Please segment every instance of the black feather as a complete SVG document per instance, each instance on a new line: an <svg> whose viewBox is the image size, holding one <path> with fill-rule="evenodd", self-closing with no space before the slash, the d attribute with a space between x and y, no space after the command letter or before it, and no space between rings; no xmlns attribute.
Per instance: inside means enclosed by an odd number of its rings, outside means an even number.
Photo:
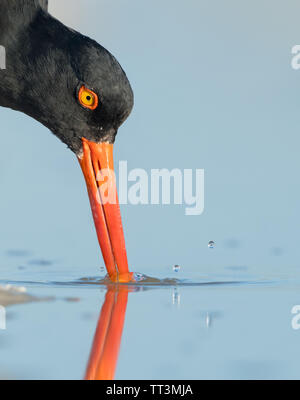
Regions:
<svg viewBox="0 0 300 400"><path fill-rule="evenodd" d="M39 0L41 7L46 11L48 11L48 0Z"/></svg>
<svg viewBox="0 0 300 400"><path fill-rule="evenodd" d="M23 112L39 121L46 126L70 148L75 152L79 152L81 148L81 136L97 142L105 140L113 142L118 128L130 113L133 105L133 93L125 73L115 58L105 49L95 41L68 28L41 8L41 0L0 0L0 44L6 47L6 70L0 70L0 106L8 107ZM80 106L77 97L78 90L82 83L99 95L99 107L93 111Z"/></svg>

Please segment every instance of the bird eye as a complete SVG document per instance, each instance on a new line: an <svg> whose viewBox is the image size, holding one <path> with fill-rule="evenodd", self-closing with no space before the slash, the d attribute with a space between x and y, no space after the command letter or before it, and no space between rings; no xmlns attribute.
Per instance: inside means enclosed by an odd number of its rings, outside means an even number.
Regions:
<svg viewBox="0 0 300 400"><path fill-rule="evenodd" d="M98 107L98 98L97 94L92 91L88 89L84 86L82 86L79 91L78 96L79 101L82 106L89 109L94 110Z"/></svg>

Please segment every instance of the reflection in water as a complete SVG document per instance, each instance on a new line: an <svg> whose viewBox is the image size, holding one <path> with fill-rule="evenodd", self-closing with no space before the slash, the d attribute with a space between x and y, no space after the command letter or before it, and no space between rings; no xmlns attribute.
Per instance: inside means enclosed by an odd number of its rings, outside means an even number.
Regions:
<svg viewBox="0 0 300 400"><path fill-rule="evenodd" d="M180 293L178 293L176 286L173 290L172 297L172 303L173 305L177 305L179 308L181 299Z"/></svg>
<svg viewBox="0 0 300 400"><path fill-rule="evenodd" d="M128 296L129 291L133 291L133 288L125 285L112 285L107 288L105 299L102 307L96 330L88 364L85 377L86 380L112 380L114 377L119 351L122 335L125 318Z"/></svg>
<svg viewBox="0 0 300 400"><path fill-rule="evenodd" d="M211 325L211 317L209 313L206 314L205 324L208 329Z"/></svg>
<svg viewBox="0 0 300 400"><path fill-rule="evenodd" d="M215 320L221 318L223 314L217 311L206 311L208 312L201 313L201 318L200 316L201 321L201 325L205 327L206 328L211 328L214 324Z"/></svg>
<svg viewBox="0 0 300 400"><path fill-rule="evenodd" d="M125 319L128 297L128 293L144 289L141 287L130 285L108 285L107 290L98 321L86 372L85 377L86 380L110 380L114 379L115 372L119 353ZM207 329L211 327L213 317L218 315L213 312L205 312L202 317L204 321L204 325ZM172 292L172 303L178 307L180 306L180 294L175 286Z"/></svg>

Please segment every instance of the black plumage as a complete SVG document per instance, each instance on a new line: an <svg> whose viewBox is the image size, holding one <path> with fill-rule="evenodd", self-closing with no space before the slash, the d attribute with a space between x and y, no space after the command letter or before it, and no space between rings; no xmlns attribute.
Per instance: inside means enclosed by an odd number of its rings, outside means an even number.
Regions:
<svg viewBox="0 0 300 400"><path fill-rule="evenodd" d="M125 73L115 58L104 48L93 40L67 27L48 13L47 8L48 0L0 0L0 44L6 48L6 70L0 70L0 106L9 107L15 110L23 112L39 121L47 127L73 151L78 154L81 150L81 137L96 142L105 141L114 142L118 128L130 113L133 105L133 92ZM83 84L99 96L99 106L94 110L86 109L78 102L78 90Z"/></svg>

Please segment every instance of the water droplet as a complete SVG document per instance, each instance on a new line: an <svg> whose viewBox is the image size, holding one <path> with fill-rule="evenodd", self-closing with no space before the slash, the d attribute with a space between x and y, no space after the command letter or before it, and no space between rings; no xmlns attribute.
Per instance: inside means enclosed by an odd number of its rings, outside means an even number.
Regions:
<svg viewBox="0 0 300 400"><path fill-rule="evenodd" d="M175 272L179 272L180 268L181 268L180 265L174 265L173 268L174 273Z"/></svg>
<svg viewBox="0 0 300 400"><path fill-rule="evenodd" d="M79 302L80 300L80 298L74 297L68 297L64 298L65 301L70 302Z"/></svg>
<svg viewBox="0 0 300 400"><path fill-rule="evenodd" d="M215 244L215 242L213 241L209 241L208 244L208 248L214 248Z"/></svg>
<svg viewBox="0 0 300 400"><path fill-rule="evenodd" d="M175 287L172 294L172 301L173 305L175 305L179 306L180 304L180 299L181 301L180 295L177 291L177 290Z"/></svg>

